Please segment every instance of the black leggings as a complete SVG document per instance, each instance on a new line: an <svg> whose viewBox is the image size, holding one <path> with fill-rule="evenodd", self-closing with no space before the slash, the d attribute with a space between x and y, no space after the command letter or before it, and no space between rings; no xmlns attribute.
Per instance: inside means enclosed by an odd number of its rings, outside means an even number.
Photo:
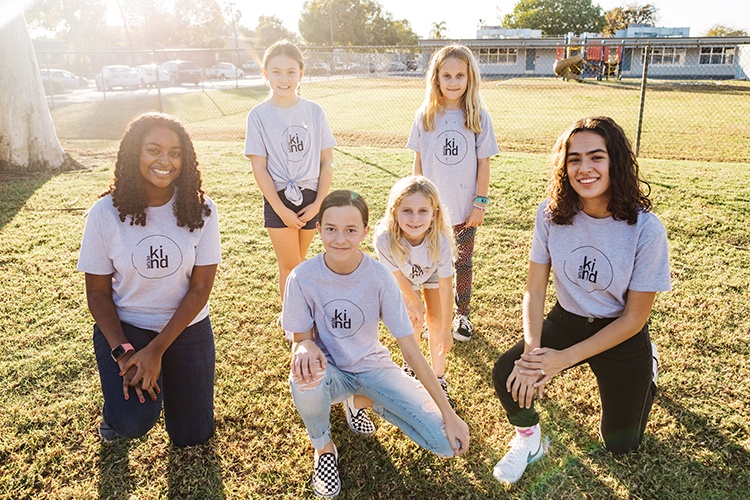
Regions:
<svg viewBox="0 0 750 500"><path fill-rule="evenodd" d="M623 453L636 449L641 442L655 393L655 386L652 382L652 349L647 324L638 333L620 344L582 362L588 363L596 377L599 389L602 409L601 413L600 434L607 449L614 453ZM541 346L561 350L580 342L592 336L615 319L590 319L573 314L563 309L558 302L544 320L542 331ZM520 408L506 388L506 381L513 369L515 361L521 358L525 343L521 340L499 358L493 369L493 381L496 393L507 414L510 423L519 427L529 427L539 422L538 412L533 408Z"/></svg>

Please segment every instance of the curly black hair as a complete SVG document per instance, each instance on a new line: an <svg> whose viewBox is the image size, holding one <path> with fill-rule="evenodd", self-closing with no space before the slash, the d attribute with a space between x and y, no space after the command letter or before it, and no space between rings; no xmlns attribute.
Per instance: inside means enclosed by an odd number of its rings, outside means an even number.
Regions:
<svg viewBox="0 0 750 500"><path fill-rule="evenodd" d="M649 197L651 191L650 186L641 176L638 163L632 149L631 144L624 131L615 121L608 117L599 116L583 118L572 124L558 139L554 147L551 162L551 173L547 191L550 201L547 208L547 213L555 224L568 225L581 208L578 195L572 187L567 174L567 153L571 137L577 133L587 131L595 133L604 139L609 158L610 198L607 208L615 220L623 220L635 225L639 211L650 211L652 206Z"/></svg>
<svg viewBox="0 0 750 500"><path fill-rule="evenodd" d="M146 194L139 166L142 143L145 136L155 126L164 126L175 132L180 138L182 149L180 176L174 181L177 195L172 208L179 227L188 227L191 231L204 225L203 216L208 217L212 211L205 202L204 192L201 188L202 180L192 140L182 123L171 115L154 112L147 112L138 116L129 123L120 142L113 179L109 189L99 196L112 195L113 205L118 209L120 219L123 223L130 216L130 224L145 226L147 202Z"/></svg>

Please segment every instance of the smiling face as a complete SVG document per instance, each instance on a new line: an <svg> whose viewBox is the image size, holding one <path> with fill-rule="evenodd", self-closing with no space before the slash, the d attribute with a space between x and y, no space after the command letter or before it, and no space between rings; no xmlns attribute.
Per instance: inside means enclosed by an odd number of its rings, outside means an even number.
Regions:
<svg viewBox="0 0 750 500"><path fill-rule="evenodd" d="M328 208L324 213L322 218L318 223L318 227L325 253L324 257L326 265L337 274L348 274L354 271L361 261L362 255L359 247L369 232L369 227L365 226L360 212L355 206L347 205Z"/></svg>
<svg viewBox="0 0 750 500"><path fill-rule="evenodd" d="M566 158L566 168L568 179L572 188L578 195L583 211L593 217L606 217L610 215L607 206L610 200L610 159L604 138L596 133L588 131L580 131L569 138Z"/></svg>
<svg viewBox="0 0 750 500"><path fill-rule="evenodd" d="M429 198L420 192L416 192L403 198L400 204L395 211L395 215L397 222L407 241L413 246L418 245L422 243L432 223L435 219L437 215L430 202Z"/></svg>
<svg viewBox="0 0 750 500"><path fill-rule="evenodd" d="M282 54L271 58L263 69L263 75L269 83L272 94L272 100L279 104L296 103L298 98L297 93L297 89L304 72L296 60L288 56Z"/></svg>
<svg viewBox="0 0 750 500"><path fill-rule="evenodd" d="M443 63L438 72L438 77L439 87L442 95L441 103L445 109L458 109L460 105L461 99L465 93L468 85L468 69L466 64L458 59L453 57L449 57Z"/></svg>
<svg viewBox="0 0 750 500"><path fill-rule="evenodd" d="M141 147L139 161L139 169L144 185L149 206L159 206L168 202L174 191L173 182L180 176L182 165L182 145L179 135L168 127L159 125L154 127L144 135Z"/></svg>

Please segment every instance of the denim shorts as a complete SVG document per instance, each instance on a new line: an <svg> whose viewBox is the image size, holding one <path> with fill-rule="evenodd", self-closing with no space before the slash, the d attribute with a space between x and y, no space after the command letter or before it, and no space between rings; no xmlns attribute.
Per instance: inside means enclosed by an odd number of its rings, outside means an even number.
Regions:
<svg viewBox="0 0 750 500"><path fill-rule="evenodd" d="M284 195L284 190L277 191L278 196L284 205L295 212L299 212L303 208L311 204L315 201L317 195L317 191L306 189L302 189L303 200L301 205L297 206L291 203ZM269 228L278 228L282 229L287 227L279 215L273 209L270 204L264 196L264 227ZM318 218L317 214L300 229L315 229Z"/></svg>
<svg viewBox="0 0 750 500"><path fill-rule="evenodd" d="M418 291L423 288L426 289L439 289L439 279L437 267L430 276L422 283L416 284L412 283L413 290Z"/></svg>

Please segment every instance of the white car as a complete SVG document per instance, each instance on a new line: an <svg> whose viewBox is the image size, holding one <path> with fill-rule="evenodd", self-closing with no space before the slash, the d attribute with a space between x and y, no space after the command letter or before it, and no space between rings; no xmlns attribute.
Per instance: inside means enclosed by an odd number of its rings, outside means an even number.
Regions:
<svg viewBox="0 0 750 500"><path fill-rule="evenodd" d="M170 78L168 73L155 64L146 64L144 65L140 65L135 68L135 71L139 78L140 87L154 87L157 83L162 87L170 84Z"/></svg>
<svg viewBox="0 0 750 500"><path fill-rule="evenodd" d="M124 65L111 65L102 67L102 72L95 77L97 90L109 90L115 87L120 87L124 89L131 88L138 88L140 85L140 79L132 67Z"/></svg>
<svg viewBox="0 0 750 500"><path fill-rule="evenodd" d="M217 79L221 80L243 78L244 76L244 71L236 67L233 63L225 62L220 62L205 70L206 79Z"/></svg>
<svg viewBox="0 0 750 500"><path fill-rule="evenodd" d="M82 77L77 76L65 70L55 69L49 69L45 68L40 70L45 93L50 94L57 94L79 88L88 87L89 81Z"/></svg>

